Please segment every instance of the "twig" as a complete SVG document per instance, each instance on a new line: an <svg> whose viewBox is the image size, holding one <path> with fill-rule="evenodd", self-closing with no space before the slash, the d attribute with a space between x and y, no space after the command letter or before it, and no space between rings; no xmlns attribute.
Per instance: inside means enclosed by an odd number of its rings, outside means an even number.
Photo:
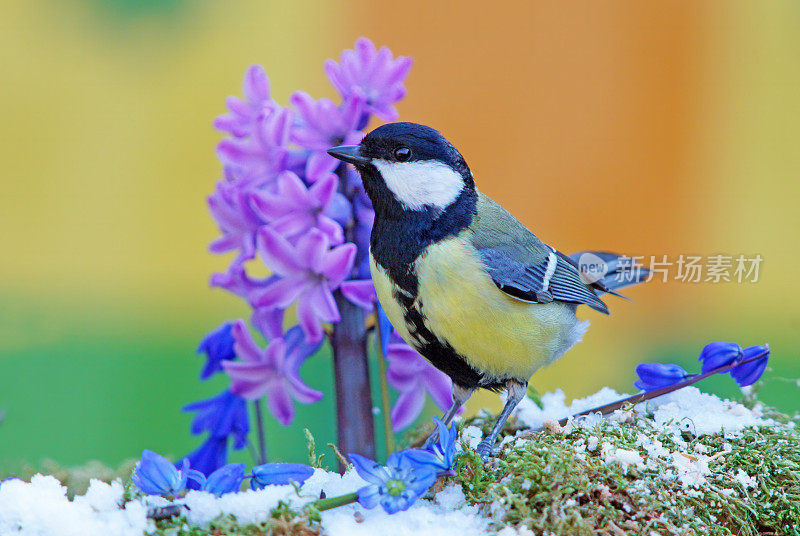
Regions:
<svg viewBox="0 0 800 536"><path fill-rule="evenodd" d="M769 348L761 353L744 360L736 362L713 369L705 373L691 376L680 382L658 389L642 392L614 402L577 413L559 420L559 424L564 425L572 418L590 414L599 413L606 415L627 405L634 405L669 393L691 385L716 374L725 373L739 366L762 358L769 353Z"/></svg>
<svg viewBox="0 0 800 536"><path fill-rule="evenodd" d="M178 504L171 504L163 507L154 507L147 510L147 518L157 521L168 519L180 515L183 508L189 510L189 506Z"/></svg>

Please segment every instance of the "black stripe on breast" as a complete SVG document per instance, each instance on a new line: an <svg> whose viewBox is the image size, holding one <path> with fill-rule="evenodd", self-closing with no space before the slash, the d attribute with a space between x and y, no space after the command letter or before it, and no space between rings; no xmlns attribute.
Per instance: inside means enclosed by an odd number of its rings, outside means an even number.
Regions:
<svg viewBox="0 0 800 536"><path fill-rule="evenodd" d="M483 373L472 367L446 340L442 340L431 331L426 324L426 319L420 310L421 303L417 304L414 298L395 290L394 295L395 300L399 303L403 311L406 326L413 340L411 342L414 349L440 370L450 377L453 382L463 388L471 389L482 388L497 391L504 388L504 382L489 378Z"/></svg>

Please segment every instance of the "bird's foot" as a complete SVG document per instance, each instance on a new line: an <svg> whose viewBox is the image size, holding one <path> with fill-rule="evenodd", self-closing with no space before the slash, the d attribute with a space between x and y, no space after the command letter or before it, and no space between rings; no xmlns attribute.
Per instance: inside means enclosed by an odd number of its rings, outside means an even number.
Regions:
<svg viewBox="0 0 800 536"><path fill-rule="evenodd" d="M494 438L485 438L477 445L476 451L481 457L484 462L494 453L494 446L495 442Z"/></svg>

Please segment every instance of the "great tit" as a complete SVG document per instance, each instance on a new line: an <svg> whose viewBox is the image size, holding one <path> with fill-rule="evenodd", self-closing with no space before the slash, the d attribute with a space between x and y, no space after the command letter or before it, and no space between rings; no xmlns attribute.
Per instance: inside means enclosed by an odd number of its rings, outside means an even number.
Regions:
<svg viewBox="0 0 800 536"><path fill-rule="evenodd" d="M382 125L365 136L359 145L333 147L327 153L356 167L376 213L370 241L370 268L378 298L392 325L407 343L453 380L453 403L442 418L446 426L476 389L507 390L506 403L490 433L476 448L484 459L491 453L501 427L526 392L528 379L538 369L554 361L581 340L590 322L576 318L576 306L584 304L607 315L608 309L598 296L646 279L646 270L634 270L629 258L605 252L583 252L604 269L582 270L578 262L544 243L500 205L476 189L473 176L463 156L436 129L413 123L401 122Z"/></svg>

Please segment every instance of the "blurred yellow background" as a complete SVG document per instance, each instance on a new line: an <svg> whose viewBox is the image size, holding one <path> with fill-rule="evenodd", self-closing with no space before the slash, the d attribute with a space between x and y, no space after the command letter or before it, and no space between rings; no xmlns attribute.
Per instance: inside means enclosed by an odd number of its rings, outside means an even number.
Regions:
<svg viewBox="0 0 800 536"><path fill-rule="evenodd" d="M652 283L627 291L633 302L609 299L612 317L585 313L593 325L583 343L531 381L541 391L562 387L570 397L589 394L605 384L630 391L635 363L668 359L691 367L702 344L716 340L772 344L772 377L799 377L800 281L797 277L800 185L800 4L785 2L510 2L491 7L486 2L310 2L78 0L7 0L0 5L0 111L3 175L0 207L0 409L8 411L0 429L0 465L49 456L70 464L97 457L111 464L149 448L180 456L199 442L188 435L189 416L179 413L181 404L218 392L225 382L196 383L201 360L192 353L202 335L222 321L246 315L246 307L233 297L207 287L208 276L228 263L205 252L216 231L204 201L221 171L212 149L220 136L209 126L229 94L239 94L242 73L251 62L265 65L275 98L284 104L294 89L334 98L321 65L363 35L415 60L400 109L401 119L430 124L444 133L465 155L482 190L503 204L546 241L566 252L602 248L634 255L760 255L764 258L758 283ZM302 419L315 416L332 440L332 406L327 365L318 364L309 383L328 392L325 403L301 411L292 430L269 429L287 440L276 456L302 462ZM795 383L767 379L762 398L788 411L800 410L800 391ZM733 397L736 393L729 379L719 378L705 387ZM496 396L486 394L471 404L497 406Z"/></svg>

